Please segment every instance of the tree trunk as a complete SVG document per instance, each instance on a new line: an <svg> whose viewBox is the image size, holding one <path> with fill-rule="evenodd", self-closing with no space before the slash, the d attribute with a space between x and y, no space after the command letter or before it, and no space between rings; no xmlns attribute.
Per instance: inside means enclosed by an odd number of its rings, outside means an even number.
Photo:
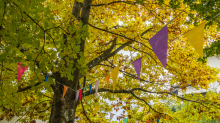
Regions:
<svg viewBox="0 0 220 123"><path fill-rule="evenodd" d="M60 83L62 83L64 85L59 84L51 85L53 89L54 92L53 101L51 113L49 123L74 123L76 110L78 101L75 101L75 91L73 90L77 90L81 87L79 87L79 83L80 75L79 70L76 66L77 64L77 60L80 59L80 55L78 54L76 59L69 58L71 59L69 60L74 60L74 67L72 68L76 68L73 74L74 78L74 81L71 81L64 77L62 79L60 76L56 76L55 79L57 81ZM90 10L92 2L92 0L84 0L84 1L83 5L75 0L74 3L72 11L72 15L73 15L85 25L88 23ZM80 48L80 52L84 54L84 52L85 40L82 40L81 38ZM63 94L63 89L65 88L62 86L65 85L73 89L68 89L64 98L62 98ZM80 14L80 10L82 10L81 15ZM69 66L64 66L67 67Z"/></svg>
<svg viewBox="0 0 220 123"><path fill-rule="evenodd" d="M49 123L74 123L76 109L77 107L77 103L75 100L75 92L72 90L68 89L64 98L62 98L64 89L63 85L57 84L53 87L54 91L53 102L52 107L50 119Z"/></svg>

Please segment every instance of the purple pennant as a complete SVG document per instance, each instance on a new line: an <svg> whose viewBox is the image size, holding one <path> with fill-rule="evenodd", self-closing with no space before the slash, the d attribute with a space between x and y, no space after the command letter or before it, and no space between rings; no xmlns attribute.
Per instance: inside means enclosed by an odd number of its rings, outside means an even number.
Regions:
<svg viewBox="0 0 220 123"><path fill-rule="evenodd" d="M78 89L75 93L75 101L77 101L79 96L79 91Z"/></svg>
<svg viewBox="0 0 220 123"><path fill-rule="evenodd" d="M154 52L157 56L160 61L164 67L165 68L166 68L167 56L168 39L168 30L166 25L163 29L162 29L155 35L149 40L149 42Z"/></svg>
<svg viewBox="0 0 220 123"><path fill-rule="evenodd" d="M138 80L140 80L140 73L141 69L142 57L138 59L133 62L133 65L135 69L137 74Z"/></svg>

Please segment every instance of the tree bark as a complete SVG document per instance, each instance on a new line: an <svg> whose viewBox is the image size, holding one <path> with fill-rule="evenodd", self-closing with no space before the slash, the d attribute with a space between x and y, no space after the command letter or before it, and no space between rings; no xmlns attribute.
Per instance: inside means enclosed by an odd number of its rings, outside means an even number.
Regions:
<svg viewBox="0 0 220 123"><path fill-rule="evenodd" d="M51 113L50 119L49 123L74 123L75 118L75 114L77 106L77 102L75 102L74 97L75 96L73 92L69 90L67 92L64 98L62 98L63 88L65 88L61 85L58 84L53 87L54 91L53 101Z"/></svg>
<svg viewBox="0 0 220 123"><path fill-rule="evenodd" d="M73 90L79 90L79 80L81 77L79 76L81 76L77 67L76 68L77 62L77 60L78 59L80 59L80 55L78 55L77 54L77 59L74 59L70 59L75 61L74 64L75 71L73 72L74 80L72 81L69 80L65 77L56 76L55 79L57 81L60 83L64 84L62 85L61 84L57 84L53 85L52 86L54 92L53 101L50 118L49 123L74 123L76 110L78 102L79 101L75 101L75 91ZM75 0L74 5L72 11L72 15L73 15L85 25L88 23L90 10L92 2L92 0L84 0L83 6L82 7L82 3L80 3ZM84 54L84 52L85 40L82 40L81 38L80 48L80 52ZM68 90L65 95L64 98L62 98L64 89L63 85L64 85L73 88ZM82 9L81 16L80 14L80 10Z"/></svg>

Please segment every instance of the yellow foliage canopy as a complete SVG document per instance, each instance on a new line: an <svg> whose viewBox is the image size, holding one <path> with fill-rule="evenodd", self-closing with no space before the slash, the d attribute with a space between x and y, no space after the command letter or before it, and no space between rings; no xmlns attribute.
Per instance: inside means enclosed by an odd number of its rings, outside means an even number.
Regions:
<svg viewBox="0 0 220 123"><path fill-rule="evenodd" d="M9 11L0 17L2 27L0 35L1 47L0 54L1 60L1 93L0 100L5 100L0 103L2 113L1 117L5 117L10 120L15 115L22 116L22 112L27 112L25 117L20 120L26 122L31 121L35 119L48 120L49 118L55 90L50 88L60 83L69 87L65 96L66 98L77 90L94 82L99 78L99 91L97 100L94 93L90 95L87 88L86 97L82 97L83 101L77 105L75 116L76 122L88 122L87 116L93 122L109 122L108 114L114 110L118 111L120 107L123 112L117 119L122 121L125 116L130 118L128 123L133 123L136 119L141 122L154 121L159 118L164 122L167 115L169 122L191 122L204 115L210 117L217 118L219 113L217 111L211 115L205 112L214 112L217 106L219 109L218 93L208 92L209 97L204 97L198 94L193 96L187 95L183 97L178 96L170 92L171 87L179 85L183 92L186 91L188 85L197 88L209 89L209 83L220 81L218 75L220 70L209 66L198 61L199 55L192 46L188 43L186 38L182 35L195 27L193 23L189 24L186 23L189 14L199 14L195 11L191 11L189 6L181 2L180 8L173 10L169 4L170 0L165 0L161 7L156 0L145 0L142 4L138 4L135 0L126 1L106 0L93 0L90 11L88 23L83 23L72 14L75 0L64 0L28 1L23 2L16 0L13 2L0 2L2 8ZM167 70L166 71L153 51L148 41L152 37L167 24L168 30ZM205 26L204 41L205 46L209 46L213 41L219 39L219 34L217 31L217 25L215 22L212 26ZM119 76L115 88L113 93L113 82L111 76L108 87L105 78L115 66L119 66ZM191 102L188 106L175 113L170 110L169 100L179 104L181 99ZM21 62L29 67L29 68L18 83L15 82L15 77L17 73L17 62ZM142 56L141 81L138 80L132 62ZM98 64L92 67L88 66L94 59L104 54L106 56L114 52L117 51L116 53L103 60ZM117 52L122 50L131 52L130 56ZM204 22L203 18L196 18L199 24ZM137 112L139 107L144 107L143 112ZM45 75L49 76L48 82L44 82ZM185 118L186 115L193 115L193 118ZM45 86L47 88L46 93L42 94ZM76 86L74 80L80 78ZM83 5L84 0L76 0L82 4ZM84 40L83 51L80 46ZM74 72L78 70L77 78ZM62 89L59 92L62 98ZM85 81L82 76L87 77ZM31 6L26 8L27 4ZM113 46L112 50L107 52ZM87 117L84 115L85 110ZM80 104L83 103L84 107Z"/></svg>

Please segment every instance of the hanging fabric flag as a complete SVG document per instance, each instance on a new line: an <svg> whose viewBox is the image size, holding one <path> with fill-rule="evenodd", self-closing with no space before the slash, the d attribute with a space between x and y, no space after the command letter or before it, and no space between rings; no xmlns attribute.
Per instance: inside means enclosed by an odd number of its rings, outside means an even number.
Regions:
<svg viewBox="0 0 220 123"><path fill-rule="evenodd" d="M115 67L112 71L112 75L113 85L113 90L114 92L115 88L117 80L119 70L119 66Z"/></svg>
<svg viewBox="0 0 220 123"><path fill-rule="evenodd" d="M46 86L45 89L46 91Z"/></svg>
<svg viewBox="0 0 220 123"><path fill-rule="evenodd" d="M45 76L45 82L48 80L48 76ZM46 91L46 86L45 89Z"/></svg>
<svg viewBox="0 0 220 123"><path fill-rule="evenodd" d="M140 73L141 69L142 57L138 59L133 62L133 65L135 69L137 74L138 80L140 80Z"/></svg>
<svg viewBox="0 0 220 123"><path fill-rule="evenodd" d="M45 83L48 79L48 76L45 76Z"/></svg>
<svg viewBox="0 0 220 123"><path fill-rule="evenodd" d="M97 99L98 88L99 84L99 80L96 80L95 85L95 89L96 97Z"/></svg>
<svg viewBox="0 0 220 123"><path fill-rule="evenodd" d="M68 88L68 87L64 85L63 95L62 99L64 97Z"/></svg>
<svg viewBox="0 0 220 123"><path fill-rule="evenodd" d="M129 118L124 118L124 123L127 123L128 119Z"/></svg>
<svg viewBox="0 0 220 123"><path fill-rule="evenodd" d="M138 123L138 120L136 120L135 123Z"/></svg>
<svg viewBox="0 0 220 123"><path fill-rule="evenodd" d="M157 119L157 123L159 123L159 119Z"/></svg>
<svg viewBox="0 0 220 123"><path fill-rule="evenodd" d="M105 75L105 79L107 83L107 87L108 89L109 77L110 79L110 74L106 76Z"/></svg>
<svg viewBox="0 0 220 123"><path fill-rule="evenodd" d="M147 123L151 122L149 121L147 121Z"/></svg>
<svg viewBox="0 0 220 123"><path fill-rule="evenodd" d="M21 67L21 65L20 67L21 63L18 63L18 70L17 68L18 72L17 77L17 83L19 81L21 77L24 73L28 67L25 65L25 67Z"/></svg>
<svg viewBox="0 0 220 123"><path fill-rule="evenodd" d="M98 113L96 112L101 108L99 106L95 105L94 113Z"/></svg>
<svg viewBox="0 0 220 123"><path fill-rule="evenodd" d="M111 113L110 114L110 121L111 121L115 114Z"/></svg>
<svg viewBox="0 0 220 123"><path fill-rule="evenodd" d="M90 95L91 93L92 84L89 84L89 85Z"/></svg>
<svg viewBox="0 0 220 123"><path fill-rule="evenodd" d="M79 100L81 100L82 90L81 88L79 91Z"/></svg>
<svg viewBox="0 0 220 123"><path fill-rule="evenodd" d="M84 98L85 96L87 87L88 86L84 87Z"/></svg>
<svg viewBox="0 0 220 123"><path fill-rule="evenodd" d="M204 23L196 27L190 31L183 35L188 39L188 40L190 43L192 45L202 58L203 58L203 50L204 34L204 28L206 23Z"/></svg>
<svg viewBox="0 0 220 123"><path fill-rule="evenodd" d="M166 121L168 119L167 115L166 117Z"/></svg>
<svg viewBox="0 0 220 123"><path fill-rule="evenodd" d="M167 56L168 39L168 30L166 25L163 29L162 29L155 35L149 40L149 42L154 52L164 67L165 68L166 68Z"/></svg>
<svg viewBox="0 0 220 123"><path fill-rule="evenodd" d="M78 89L75 93L75 101L77 101L79 95L79 91Z"/></svg>

